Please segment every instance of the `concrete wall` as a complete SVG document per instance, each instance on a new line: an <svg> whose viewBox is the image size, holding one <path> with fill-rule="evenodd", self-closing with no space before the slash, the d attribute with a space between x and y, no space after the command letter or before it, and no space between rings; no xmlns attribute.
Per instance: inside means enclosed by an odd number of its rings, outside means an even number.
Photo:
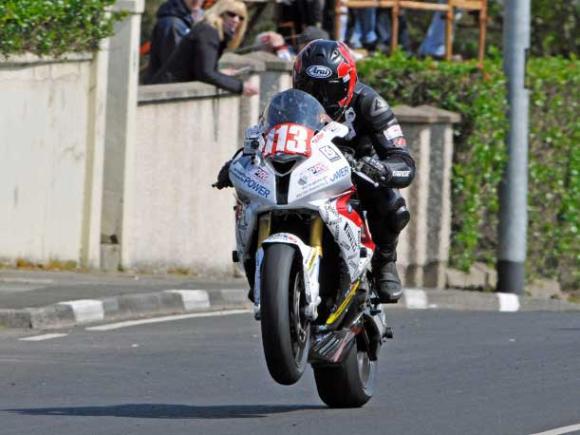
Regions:
<svg viewBox="0 0 580 435"><path fill-rule="evenodd" d="M140 89L137 116L136 146L128 159L125 194L126 204L122 242L122 263L125 268L166 269L178 268L216 273L232 273L231 252L234 246L232 209L233 201L231 194L226 196L210 187L221 166L240 145L239 131L240 97L229 94L216 94L215 87L203 84L184 84L144 86Z"/></svg>
<svg viewBox="0 0 580 435"><path fill-rule="evenodd" d="M410 187L401 191L406 200L411 213L411 221L401 235L398 252L398 263L404 283L409 286L445 288L445 272L449 256L451 229L451 177L453 146L453 124L459 122L460 118L457 114L426 106L413 108L405 106L395 108L395 113L401 125L416 163L416 177Z"/></svg>
<svg viewBox="0 0 580 435"><path fill-rule="evenodd" d="M102 73L107 60L102 56L77 55L56 61L24 56L0 60L0 220L0 258L11 260L20 258L41 262L52 260L80 262L83 257L89 261L94 259L94 239L99 235L100 225L92 219L94 177L103 174L99 169L103 157L104 121L103 89L106 83L106 74Z"/></svg>

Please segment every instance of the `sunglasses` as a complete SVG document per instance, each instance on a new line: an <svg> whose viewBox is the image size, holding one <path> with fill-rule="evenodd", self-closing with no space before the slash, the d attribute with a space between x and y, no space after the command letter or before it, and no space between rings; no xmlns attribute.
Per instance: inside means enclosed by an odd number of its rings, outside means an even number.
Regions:
<svg viewBox="0 0 580 435"><path fill-rule="evenodd" d="M233 18L238 17L240 21L244 21L245 19L245 17L232 11L226 11L225 13L229 18Z"/></svg>

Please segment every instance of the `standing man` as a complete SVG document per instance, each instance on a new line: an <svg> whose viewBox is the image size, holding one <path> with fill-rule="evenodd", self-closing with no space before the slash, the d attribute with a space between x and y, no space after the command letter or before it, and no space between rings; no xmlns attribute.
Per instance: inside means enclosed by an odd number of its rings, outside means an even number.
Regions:
<svg viewBox="0 0 580 435"><path fill-rule="evenodd" d="M159 8L156 15L157 19L155 26L152 33L149 66L145 82L150 83L153 77L167 60L184 36L188 34L193 24L200 20L203 16L202 4L202 0L166 0Z"/></svg>

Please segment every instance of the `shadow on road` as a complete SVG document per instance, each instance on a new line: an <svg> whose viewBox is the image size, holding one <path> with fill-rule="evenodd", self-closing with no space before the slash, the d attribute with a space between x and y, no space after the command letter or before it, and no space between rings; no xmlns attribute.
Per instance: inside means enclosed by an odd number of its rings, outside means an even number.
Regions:
<svg viewBox="0 0 580 435"><path fill-rule="evenodd" d="M23 415L74 416L93 416L97 417L104 416L138 418L167 419L218 419L241 418L263 418L273 414L278 414L304 410L313 410L328 409L324 406L304 405L233 405L199 406L164 404L122 404L124 405L104 406L72 407L46 408L10 409L4 411Z"/></svg>

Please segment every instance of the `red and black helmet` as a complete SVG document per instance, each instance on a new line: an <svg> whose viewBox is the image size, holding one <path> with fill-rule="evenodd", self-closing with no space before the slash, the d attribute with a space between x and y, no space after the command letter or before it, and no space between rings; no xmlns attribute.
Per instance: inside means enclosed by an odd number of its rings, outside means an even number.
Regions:
<svg viewBox="0 0 580 435"><path fill-rule="evenodd" d="M349 106L352 100L357 80L356 64L348 48L344 43L330 40L318 39L310 43L300 51L295 60L293 71L293 87L311 94L320 102L331 117L338 120Z"/></svg>

